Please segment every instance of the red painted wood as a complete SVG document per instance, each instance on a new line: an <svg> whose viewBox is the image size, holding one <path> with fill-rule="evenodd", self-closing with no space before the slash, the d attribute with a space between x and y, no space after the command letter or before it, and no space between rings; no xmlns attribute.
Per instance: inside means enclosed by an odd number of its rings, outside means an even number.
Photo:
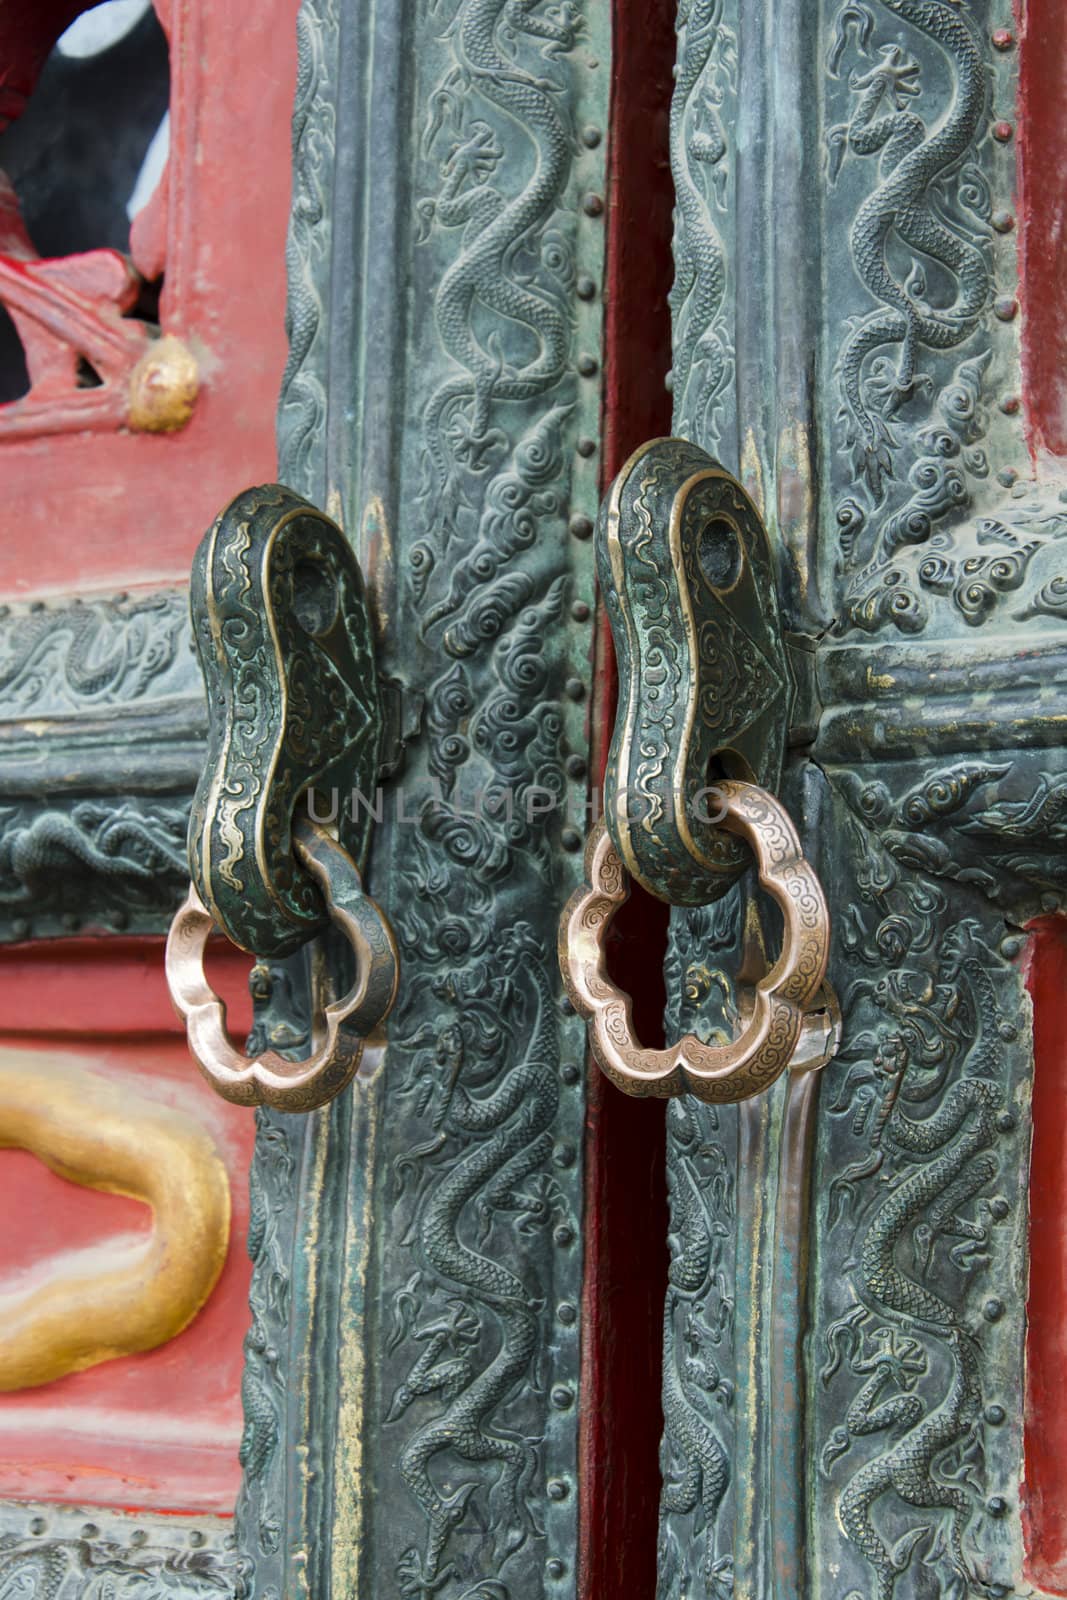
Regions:
<svg viewBox="0 0 1067 1600"><path fill-rule="evenodd" d="M194 546L221 506L241 488L275 477L274 411L286 354L284 248L288 214L290 121L295 80L295 19L299 0L277 0L249 7L190 0L174 0L159 9L171 40L172 148L159 202L134 230L135 252L144 266L160 248L152 230L165 236L166 277L161 309L162 328L186 341L198 357L202 389L186 429L171 435L82 433L3 442L4 495L0 518L0 594L36 594L186 580Z"/></svg>
<svg viewBox="0 0 1067 1600"><path fill-rule="evenodd" d="M230 1513L239 1485L238 1447L242 1426L240 1383L250 1269L245 1246L248 1218L247 1175L254 1137L254 1117L220 1100L203 1082L189 1059L183 1031L172 1013L164 981L160 940L45 942L0 952L0 1046L40 1052L42 1077L56 1053L136 1086L138 1091L181 1108L211 1130L228 1168L233 1212L230 1249L221 1277L205 1307L180 1335L155 1351L106 1363L39 1388L0 1396L0 1498L34 1498L153 1509ZM94 1192L57 1178L24 1151L0 1150L0 1214L27 1222L0 1232L0 1283L40 1265L49 1253L116 1238L151 1226L147 1207L126 1198ZM239 995L248 959L220 953L216 969L227 995ZM248 1025L248 1001L235 1009L235 1026Z"/></svg>
<svg viewBox="0 0 1067 1600"><path fill-rule="evenodd" d="M219 507L246 485L275 477L274 412L286 351L284 249L289 207L290 125L296 74L295 23L299 0L271 0L248 8L207 0L155 0L171 46L171 156L156 194L131 228L131 255L146 278L165 272L160 323L196 353L202 385L191 423L173 436L98 431L4 440L0 448L4 488L0 519L0 595L82 592L186 580L194 546ZM242 1343L248 1320L247 1179L255 1118L217 1099L195 1072L166 994L160 940L81 939L19 947L0 953L0 1047L38 1050L43 1075L58 1052L186 1109L209 1127L223 1152L231 1178L233 1221L229 1258L208 1302L184 1333L155 1352L109 1362L35 1390L0 1397L0 1497L43 1498L171 1511L230 1512L239 1483ZM57 1178L23 1152L0 1150L0 1208L26 1226L5 1228L0 1248L0 1286L55 1251L108 1240L149 1226L146 1208L125 1198L88 1191ZM86 0L14 0L0 7L0 118L17 116L55 37L86 4ZM238 1036L248 1026L247 959L222 947L208 961L217 988L237 1001L231 1023ZM25 257L11 213L0 204L6 252ZM99 271L98 253L45 272Z"/></svg>
<svg viewBox="0 0 1067 1600"><path fill-rule="evenodd" d="M1028 0L1020 9L1020 111L1018 123L1020 182L1020 229L1025 400L1031 444L1036 453L1067 454L1067 168L1067 9L1062 0Z"/></svg>
<svg viewBox="0 0 1067 1600"><path fill-rule="evenodd" d="M1024 1523L1028 1577L1052 1595L1067 1595L1067 1404L1064 1397L1064 1373L1067 1369L1067 1143L1063 1136L1064 1107L1067 1102L1067 918L1056 917L1036 923L1028 954L1027 984L1034 1008L1033 1136L1029 1193L1030 1241L1030 1276L1027 1308Z"/></svg>
<svg viewBox="0 0 1067 1600"><path fill-rule="evenodd" d="M112 938L42 941L0 949L0 985L3 995L0 1023L4 1036L44 1032L57 1039L104 1031L143 1035L183 1036L181 1025L167 1004L163 968L163 938ZM251 1003L246 986L252 959L221 938L210 945L206 966L211 983L228 1004L228 1019L235 1037L239 1038L251 1027ZM111 993L122 998L112 1006Z"/></svg>
<svg viewBox="0 0 1067 1600"><path fill-rule="evenodd" d="M632 1100L615 1089L590 1063L586 1144L586 1222L580 1475L581 1513L577 1594L584 1600L643 1599L655 1593L661 1411L662 1314L667 1280L664 1108L659 1102ZM605 489L631 452L647 439L670 431L671 404L663 382L670 365L670 323L666 299L672 279L668 121L675 42L671 0L614 0L613 80L610 128L603 429L603 485ZM609 958L613 974L634 995L636 1027L649 1044L661 1043L664 994L661 970L667 923L667 908L636 890L616 922ZM617 682L608 626L600 608L595 649L592 772L600 795L615 706Z"/></svg>
<svg viewBox="0 0 1067 1600"><path fill-rule="evenodd" d="M1027 1312L1023 1511L1027 1577L1049 1594L1067 1595L1067 1410L1063 1382L1067 1353L1067 1150L1062 1134L1064 1104L1067 1099L1067 918L1046 918L1035 924L1027 956L1027 982L1034 1009L1033 1136L1029 1190L1030 1273ZM1019 213L1024 396L1031 450L1036 457L1067 454L1067 94L1067 9L1061 0L1029 0L1017 6L1020 79L1018 138L1020 208Z"/></svg>

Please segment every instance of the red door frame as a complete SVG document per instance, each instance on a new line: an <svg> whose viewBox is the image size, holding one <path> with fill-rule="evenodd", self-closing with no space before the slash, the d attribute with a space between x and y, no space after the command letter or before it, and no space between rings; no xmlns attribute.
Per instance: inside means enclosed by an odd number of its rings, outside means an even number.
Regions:
<svg viewBox="0 0 1067 1600"><path fill-rule="evenodd" d="M1067 1595L1067 1416L1063 1380L1067 1357L1067 1146L1062 1133L1067 1086L1067 919L1056 915L1036 922L1026 954L1028 988L1034 1008L1033 1140L1029 1191L1030 1271L1027 1316L1023 1507L1028 1576L1051 1594ZM1017 0L1017 39L1005 30L994 40L1001 49L1020 48L1020 86L1017 140L1024 405L1034 469L1053 472L1067 453L1067 101L1062 90L1067 63L1067 8L1058 0Z"/></svg>
<svg viewBox="0 0 1067 1600"><path fill-rule="evenodd" d="M655 1593L660 1480L662 1320L667 1284L667 1223L664 1105L630 1099L613 1088L591 1061L588 1073L586 1149L586 1213L578 1593L585 1600L643 1599ZM611 108L609 126L602 449L603 493L634 448L671 430L671 399L665 383L671 360L669 294L673 277L671 246L673 195L669 163L669 116L675 48L674 0L614 0ZM612 972L634 998L637 1031L651 1046L661 1042L665 994L657 952L665 947L668 909L636 889L613 925ZM618 688L607 618L601 610L595 642L590 766L595 800L601 794Z"/></svg>

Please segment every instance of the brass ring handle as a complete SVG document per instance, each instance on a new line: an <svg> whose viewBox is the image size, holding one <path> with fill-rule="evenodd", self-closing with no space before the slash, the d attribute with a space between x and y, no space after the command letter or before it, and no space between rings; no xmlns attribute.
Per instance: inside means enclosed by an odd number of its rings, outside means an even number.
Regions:
<svg viewBox="0 0 1067 1600"><path fill-rule="evenodd" d="M825 897L816 874L803 855L797 833L786 811L771 794L752 784L725 780L715 788L725 814L722 825L748 842L754 853L761 883L782 910L784 933L782 954L744 1001L745 1021L740 1036L729 1045L709 1046L690 1033L667 1049L645 1049L634 1037L631 1000L607 975L604 940L612 918L629 894L629 880L602 818L590 833L585 859L586 883L570 899L560 923L560 962L567 993L577 1012L588 1022L592 1050L603 1071L621 1089L630 1095L664 1097L690 1093L707 1102L737 1102L766 1090L793 1061L809 1070L823 1063L831 1051L814 1046L807 1017L823 985L828 959L830 926ZM832 1018L820 1026L829 1035Z"/></svg>
<svg viewBox="0 0 1067 1600"><path fill-rule="evenodd" d="M312 1029L313 1053L303 1060L292 1061L271 1050L251 1059L236 1048L227 1032L225 1005L210 987L204 972L204 953L215 922L192 885L170 928L166 949L166 973L174 1008L185 1023L190 1050L205 1077L223 1098L242 1105L264 1104L289 1112L313 1110L339 1094L356 1073L367 1036L389 1014L397 992L399 960L393 933L381 909L363 890L359 871L347 852L321 827L304 817L293 825L293 850L323 893L331 921L345 935L356 955L356 977L348 994L326 1006Z"/></svg>

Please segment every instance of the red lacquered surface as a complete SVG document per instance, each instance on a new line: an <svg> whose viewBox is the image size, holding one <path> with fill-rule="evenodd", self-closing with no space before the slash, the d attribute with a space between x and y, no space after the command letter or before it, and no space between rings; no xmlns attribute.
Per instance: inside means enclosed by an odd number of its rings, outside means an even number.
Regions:
<svg viewBox="0 0 1067 1600"><path fill-rule="evenodd" d="M87 432L3 442L4 493L0 521L0 594L20 595L187 580L192 552L216 513L238 490L275 477L274 411L286 354L284 245L288 218L291 114L295 80L295 21L299 0L280 0L249 6L175 0L158 8L171 43L171 154L158 194L135 221L132 244L135 259L149 274L165 265L162 329L182 339L197 356L201 387L193 417L182 431L169 435Z"/></svg>
<svg viewBox="0 0 1067 1600"><path fill-rule="evenodd" d="M35 1498L160 1510L229 1513L241 1480L237 1452L242 1426L240 1383L250 1269L245 1246L248 1217L247 1175L254 1136L254 1116L219 1100L200 1078L188 1056L183 1033L171 1011L163 975L161 940L125 940L35 944L0 952L0 1056L8 1048L39 1053L42 1082L58 1056L186 1112L210 1131L227 1165L233 1207L229 1253L221 1276L206 1305L182 1333L153 1352L107 1362L32 1390L0 1395L0 1498ZM0 1211L9 1223L0 1233L0 1293L21 1273L41 1270L52 1256L94 1244L106 1266L108 1248L152 1225L148 1208L130 1199L65 1182L24 1151L0 1149ZM214 974L226 996L241 997L249 960L224 948L216 957ZM250 1011L246 996L231 1014L236 1032L248 1026Z"/></svg>
<svg viewBox="0 0 1067 1600"><path fill-rule="evenodd" d="M1032 448L1037 452L1067 453L1067 170L1067 7L1062 0L1028 0L1019 9L1021 46L1019 140L1021 257L1025 399Z"/></svg>
<svg viewBox="0 0 1067 1600"><path fill-rule="evenodd" d="M1050 1594L1067 1595L1067 1405L1064 1387L1067 1356L1067 1141L1064 1137L1064 1109L1067 1104L1067 917L1043 919L1035 928L1028 955L1027 982L1034 1008L1034 1050L1033 1135L1030 1184L1030 1276L1027 1312L1024 1520L1027 1550L1027 1575Z"/></svg>
<svg viewBox="0 0 1067 1600"><path fill-rule="evenodd" d="M1063 1133L1067 1086L1067 918L1045 918L1035 924L1028 954L1028 986L1034 1009L1033 1137L1029 1194L1030 1274L1027 1309L1024 1520L1027 1576L1050 1594L1067 1595L1067 1403L1063 1384L1067 1365L1067 1145ZM1030 0L1016 6L1020 60L1020 111L1018 126L1023 334L1025 399L1031 446L1035 456L1067 454L1067 93L1067 9L1061 0Z"/></svg>
<svg viewBox="0 0 1067 1600"><path fill-rule="evenodd" d="M160 437L120 430L64 433L2 442L3 505L0 511L0 594L86 592L187 580L192 553L205 527L235 491L275 476L274 413L286 353L284 249L289 207L290 127L296 72L296 0L237 7L208 0L156 0L171 49L171 152L156 194L132 224L130 253L146 278L164 272L160 324L194 351L201 387L192 419L183 431ZM247 1180L255 1118L218 1100L195 1072L166 994L161 940L116 939L32 945L0 952L0 1048L38 1053L42 1082L58 1056L186 1111L209 1129L229 1169L233 1210L230 1248L222 1274L205 1307L180 1335L155 1351L105 1363L36 1389L0 1396L0 1495L172 1511L229 1512L239 1485L241 1347L248 1320ZM106 1269L109 1248L152 1225L146 1206L67 1183L21 1150L0 1150L0 1205L10 1221L0 1241L0 1293L19 1273L40 1271L51 1255L97 1246ZM84 0L27 0L0 9L0 116L17 116L56 34L85 6ZM231 1022L238 1037L247 1024L247 959L223 948L208 969L222 993L241 998Z"/></svg>

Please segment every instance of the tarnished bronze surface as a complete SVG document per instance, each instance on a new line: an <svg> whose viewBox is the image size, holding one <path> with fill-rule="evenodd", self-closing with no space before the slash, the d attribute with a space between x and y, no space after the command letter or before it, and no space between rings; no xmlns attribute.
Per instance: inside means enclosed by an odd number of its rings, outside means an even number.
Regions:
<svg viewBox="0 0 1067 1600"><path fill-rule="evenodd" d="M200 897L231 940L257 956L276 957L291 952L328 926L322 897L290 848L293 819L304 792L313 787L335 798L339 841L360 868L364 865L380 758L382 722L371 625L359 563L336 523L282 484L246 490L226 507L202 541L194 558L190 595L194 639L207 691L210 743L188 826L190 869Z"/></svg>
<svg viewBox="0 0 1067 1600"><path fill-rule="evenodd" d="M704 905L725 893L750 864L748 854L724 828L706 818L701 800L714 776L726 776L778 790L793 691L779 619L770 546L761 517L739 481L703 450L682 438L664 438L648 442L622 467L603 504L596 531L598 572L618 658L621 696L605 781L606 824L628 872L656 897L676 905Z"/></svg>

